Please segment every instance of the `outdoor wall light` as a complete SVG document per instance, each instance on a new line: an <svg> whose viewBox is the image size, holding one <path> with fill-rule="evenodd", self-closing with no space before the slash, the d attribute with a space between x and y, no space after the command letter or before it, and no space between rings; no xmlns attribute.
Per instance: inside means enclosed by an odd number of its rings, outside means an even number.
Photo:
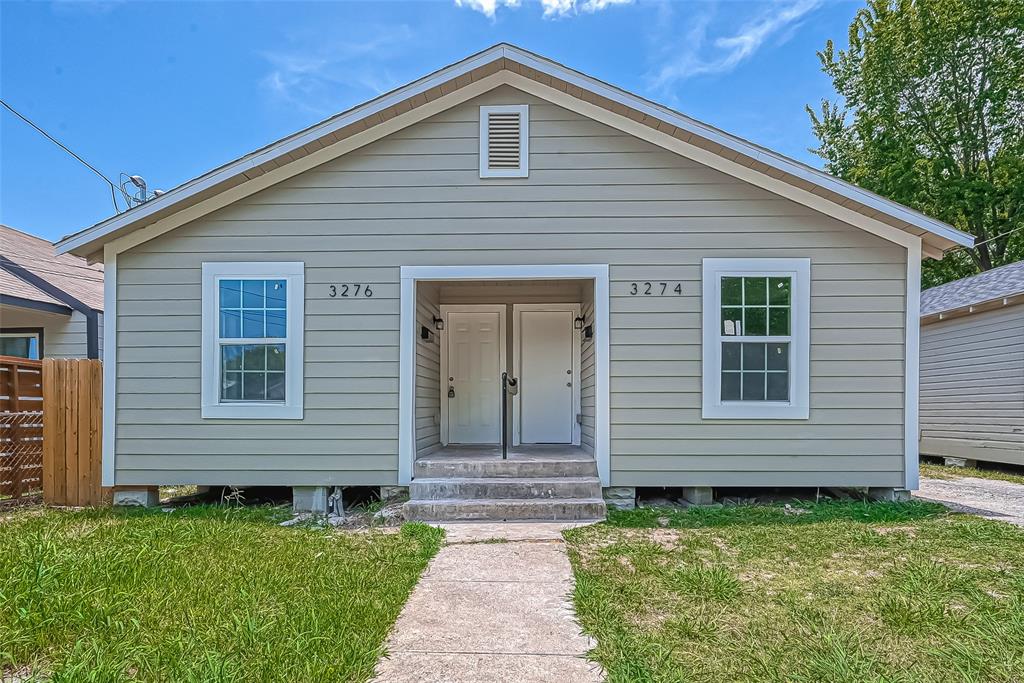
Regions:
<svg viewBox="0 0 1024 683"><path fill-rule="evenodd" d="M440 331L444 330L444 319L437 317L433 317L434 326L436 330Z"/></svg>
<svg viewBox="0 0 1024 683"><path fill-rule="evenodd" d="M573 321L573 325L574 329L579 330L583 329L583 325L585 321L585 317L576 317Z"/></svg>

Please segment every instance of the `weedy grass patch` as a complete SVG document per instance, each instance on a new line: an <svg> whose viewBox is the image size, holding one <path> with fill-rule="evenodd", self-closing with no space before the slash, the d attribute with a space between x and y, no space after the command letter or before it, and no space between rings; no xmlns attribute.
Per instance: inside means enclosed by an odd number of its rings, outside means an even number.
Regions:
<svg viewBox="0 0 1024 683"><path fill-rule="evenodd" d="M954 480L965 477L969 477L1003 481L1024 485L1024 474L995 467L984 468L972 467L955 467L923 462L919 464L921 476L945 480Z"/></svg>
<svg viewBox="0 0 1024 683"><path fill-rule="evenodd" d="M582 627L598 641L592 655L615 682L738 681L1018 681L1024 679L1024 532L1014 526L949 512L931 503L823 502L773 506L612 511L607 523L565 532L576 579L574 602Z"/></svg>
<svg viewBox="0 0 1024 683"><path fill-rule="evenodd" d="M340 533L329 530L285 528L276 524L291 515L280 508L198 506L174 511L101 509L76 511L29 509L12 513L0 525L0 673L52 681L362 681L370 678L387 634L423 569L440 546L443 532L422 524L407 524L396 532Z"/></svg>

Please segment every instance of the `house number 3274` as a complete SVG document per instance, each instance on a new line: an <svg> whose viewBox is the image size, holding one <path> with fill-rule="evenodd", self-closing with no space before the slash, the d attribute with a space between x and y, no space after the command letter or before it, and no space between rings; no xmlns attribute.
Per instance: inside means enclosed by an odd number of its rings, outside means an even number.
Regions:
<svg viewBox="0 0 1024 683"><path fill-rule="evenodd" d="M660 282L630 282L629 293L633 296L665 296L682 295L682 287L681 283Z"/></svg>
<svg viewBox="0 0 1024 683"><path fill-rule="evenodd" d="M329 295L331 298L340 297L345 298L366 297L368 298L373 296L373 292L370 286L366 284L343 284L339 285L329 285Z"/></svg>

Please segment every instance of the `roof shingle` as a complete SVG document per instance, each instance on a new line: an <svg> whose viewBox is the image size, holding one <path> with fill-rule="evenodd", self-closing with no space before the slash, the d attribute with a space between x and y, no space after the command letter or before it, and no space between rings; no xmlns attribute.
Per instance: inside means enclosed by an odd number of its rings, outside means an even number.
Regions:
<svg viewBox="0 0 1024 683"><path fill-rule="evenodd" d="M1006 297L1014 296L1024 293L1024 261L1010 264L923 291L921 295L921 316L927 316Z"/></svg>
<svg viewBox="0 0 1024 683"><path fill-rule="evenodd" d="M103 264L89 265L85 259L69 254L57 255L53 244L46 240L0 224L0 255L6 258L95 310L101 311L103 307ZM46 303L62 303L33 285L6 271L0 271L0 293Z"/></svg>

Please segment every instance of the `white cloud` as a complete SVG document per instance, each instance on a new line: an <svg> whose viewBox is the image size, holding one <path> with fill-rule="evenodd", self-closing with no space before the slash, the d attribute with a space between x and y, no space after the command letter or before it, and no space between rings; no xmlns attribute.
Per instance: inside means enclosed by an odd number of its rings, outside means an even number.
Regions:
<svg viewBox="0 0 1024 683"><path fill-rule="evenodd" d="M359 27L360 38L356 40L337 40L319 47L308 47L313 40L310 36L294 37L293 42L303 45L291 51L264 52L263 56L271 67L260 83L273 95L282 101L322 116L337 112L352 103L384 92L400 84L385 66L388 59L401 53L414 34L408 25L382 27Z"/></svg>
<svg viewBox="0 0 1024 683"><path fill-rule="evenodd" d="M822 4L822 0L790 0L786 2L773 2L769 8L745 23L734 33L709 40L708 31L713 15L713 6L692 19L691 25L680 40L673 41L666 46L664 63L651 79L653 88L663 89L676 82L695 76L728 72L755 54L769 38L780 33L783 41L790 37L801 19Z"/></svg>
<svg viewBox="0 0 1024 683"><path fill-rule="evenodd" d="M581 11L587 13L595 13L614 5L623 5L632 4L635 0L539 0L545 18L554 18L570 16L574 15ZM521 6L521 0L454 0L456 6L469 8L480 12L486 16L493 19L499 7L514 9Z"/></svg>
<svg viewBox="0 0 1024 683"><path fill-rule="evenodd" d="M467 7L482 13L486 16L493 19L495 15L497 7L502 6L513 8L519 7L521 0L455 0L455 5L459 7Z"/></svg>

